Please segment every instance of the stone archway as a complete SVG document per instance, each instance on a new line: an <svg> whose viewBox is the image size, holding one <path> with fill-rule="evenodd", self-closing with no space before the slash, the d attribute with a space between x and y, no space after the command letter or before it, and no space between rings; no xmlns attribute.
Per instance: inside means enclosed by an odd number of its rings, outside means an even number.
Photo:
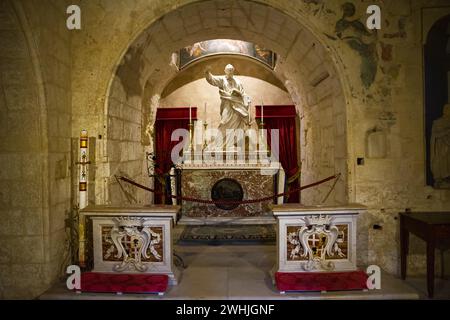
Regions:
<svg viewBox="0 0 450 320"><path fill-rule="evenodd" d="M104 144L108 161L102 176L107 182L96 187L107 190L104 202L119 202L127 200L121 196L120 187L108 178L118 172L124 172L137 180L148 184L143 156L145 147L150 144L145 135L145 128L152 118L161 93L177 72L169 66L171 53L185 46L200 41L221 38L249 41L271 49L281 58L274 72L288 90L297 108L301 118L302 170L302 183L307 183L338 172L344 174L329 201L343 203L348 202L347 165L347 134L345 94L332 54L310 30L290 16L273 7L255 2L236 3L232 2L209 1L189 4L167 13L144 30L130 45L113 75L106 99L105 122L107 129ZM303 192L304 203L319 204L328 190L322 188ZM133 196L139 202L145 202L145 194Z"/></svg>

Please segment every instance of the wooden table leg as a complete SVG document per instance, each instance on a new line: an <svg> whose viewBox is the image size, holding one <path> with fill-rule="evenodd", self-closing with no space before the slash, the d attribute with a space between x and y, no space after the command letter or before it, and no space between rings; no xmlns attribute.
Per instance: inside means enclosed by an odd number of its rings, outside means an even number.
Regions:
<svg viewBox="0 0 450 320"><path fill-rule="evenodd" d="M400 216L400 246L401 268L401 277L404 281L406 279L407 263L407 256L409 248L409 232L404 225L404 218Z"/></svg>
<svg viewBox="0 0 450 320"><path fill-rule="evenodd" d="M432 298L434 294L434 283L435 269L434 271L435 265L435 246L434 239L429 239L427 242L427 281L428 295L431 299Z"/></svg>

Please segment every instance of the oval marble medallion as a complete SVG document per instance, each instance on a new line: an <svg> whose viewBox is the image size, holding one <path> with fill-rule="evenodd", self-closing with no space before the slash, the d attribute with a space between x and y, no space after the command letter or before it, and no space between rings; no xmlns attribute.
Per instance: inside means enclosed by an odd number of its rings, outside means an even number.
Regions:
<svg viewBox="0 0 450 320"><path fill-rule="evenodd" d="M211 198L215 201L219 200L228 201L241 201L243 198L243 190L241 185L236 180L228 178L224 178L216 182L212 188L211 193ZM215 203L218 208L225 210L230 210L234 209L240 205L238 204Z"/></svg>

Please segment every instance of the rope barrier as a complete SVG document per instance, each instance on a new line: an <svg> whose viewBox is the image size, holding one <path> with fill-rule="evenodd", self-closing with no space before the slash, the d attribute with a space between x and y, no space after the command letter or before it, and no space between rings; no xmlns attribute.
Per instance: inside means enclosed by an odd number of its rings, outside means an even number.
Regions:
<svg viewBox="0 0 450 320"><path fill-rule="evenodd" d="M170 195L170 197L179 200L208 204L247 204L267 201L270 200L306 189L319 185L334 179L339 179L342 173L339 173L307 185L299 187L284 193L274 194L274 195L256 199L251 199L238 201L218 200L211 200L199 199L191 197L178 196L174 195ZM154 193L156 195L162 195L165 193L160 192L136 182L131 179L127 178L123 176L116 176L115 174L116 179L119 179L141 189Z"/></svg>

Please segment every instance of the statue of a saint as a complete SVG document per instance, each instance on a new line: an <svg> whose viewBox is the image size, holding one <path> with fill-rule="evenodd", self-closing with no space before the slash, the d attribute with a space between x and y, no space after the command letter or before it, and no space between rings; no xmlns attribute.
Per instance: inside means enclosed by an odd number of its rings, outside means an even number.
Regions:
<svg viewBox="0 0 450 320"><path fill-rule="evenodd" d="M443 113L442 117L434 121L432 127L430 157L431 155L431 169L435 182L434 186L438 188L450 188L450 104L446 104L443 109Z"/></svg>
<svg viewBox="0 0 450 320"><path fill-rule="evenodd" d="M233 130L240 129L245 130L249 124L249 111L250 99L245 93L242 85L240 81L234 77L234 67L229 64L225 68L225 76L213 76L209 70L206 71L206 79L208 83L219 88L219 92L221 101L220 110L220 123L218 129L222 134L223 140L222 145L217 141L212 141L209 149L222 150L225 145L236 145L233 134L227 134L226 130Z"/></svg>

